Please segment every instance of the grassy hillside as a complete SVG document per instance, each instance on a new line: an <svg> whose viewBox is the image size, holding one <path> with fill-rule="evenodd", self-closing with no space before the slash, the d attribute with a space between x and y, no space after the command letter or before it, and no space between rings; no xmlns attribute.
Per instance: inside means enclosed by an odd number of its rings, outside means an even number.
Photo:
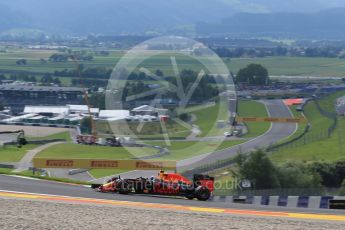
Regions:
<svg viewBox="0 0 345 230"><path fill-rule="evenodd" d="M328 129L332 124L332 120L320 114L314 102L310 102L305 108L305 113L312 126L310 131L306 134L305 138L301 142L305 141L306 144L293 148L286 148L272 154L271 159L278 163L290 160L315 161L335 161L341 158L345 158L345 121L344 117L338 117L338 124L335 130L332 134L330 138L326 138ZM344 95L345 92L339 92L319 100L319 103L322 108L328 111L334 111L334 101L340 96ZM317 140L321 138L325 137L321 140Z"/></svg>
<svg viewBox="0 0 345 230"><path fill-rule="evenodd" d="M125 149L127 148L119 147L93 146L86 145L70 144L59 144L44 150L37 155L36 158L48 158L73 159L83 158L102 159L128 159L134 156ZM130 148L131 153L135 154L137 156L145 156L155 154L157 150L149 148Z"/></svg>
<svg viewBox="0 0 345 230"><path fill-rule="evenodd" d="M31 145L26 145L21 148L17 148L16 146L5 146L7 147L0 146L0 162L16 162L20 161L23 156L24 156L26 152L36 147L37 147L37 145L33 145L29 144Z"/></svg>
<svg viewBox="0 0 345 230"><path fill-rule="evenodd" d="M170 154L167 155L162 157L161 159L178 160L189 158L207 153L210 153L219 150L227 148L240 144L244 142L243 140L232 140L230 141L222 141L224 142L216 141L207 141L209 142L203 141L198 142L194 141L177 141L171 142L171 146L166 146L170 151ZM165 146L164 142L149 142L149 144L154 145Z"/></svg>

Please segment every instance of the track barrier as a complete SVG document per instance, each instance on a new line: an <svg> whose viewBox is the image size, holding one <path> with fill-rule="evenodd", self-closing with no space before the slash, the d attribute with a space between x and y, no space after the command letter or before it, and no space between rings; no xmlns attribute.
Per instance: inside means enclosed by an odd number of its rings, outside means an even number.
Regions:
<svg viewBox="0 0 345 230"><path fill-rule="evenodd" d="M236 121L239 122L258 122L283 123L306 123L309 121L305 118L283 118L265 117L236 117Z"/></svg>
<svg viewBox="0 0 345 230"><path fill-rule="evenodd" d="M236 203L258 205L269 206L292 207L306 208L315 209L345 209L345 196L214 196L210 198L212 201Z"/></svg>
<svg viewBox="0 0 345 230"><path fill-rule="evenodd" d="M74 169L78 168L83 169L115 169L138 170L176 170L176 161L164 161L150 160L152 161L144 160L146 161L140 160L120 160L98 159L56 159L38 158L34 158L33 162L34 168L67 168Z"/></svg>

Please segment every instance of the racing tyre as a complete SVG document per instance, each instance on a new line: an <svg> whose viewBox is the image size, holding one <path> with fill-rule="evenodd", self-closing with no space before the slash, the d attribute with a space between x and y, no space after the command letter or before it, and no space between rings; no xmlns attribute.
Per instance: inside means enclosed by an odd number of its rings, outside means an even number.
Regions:
<svg viewBox="0 0 345 230"><path fill-rule="evenodd" d="M129 183L125 181L121 181L117 182L117 189L120 194L127 194L131 192L132 190L132 189Z"/></svg>
<svg viewBox="0 0 345 230"><path fill-rule="evenodd" d="M201 201L205 201L209 199L211 195L211 193L209 189L203 186L199 186L195 191L195 195L197 199Z"/></svg>
<svg viewBox="0 0 345 230"><path fill-rule="evenodd" d="M144 186L145 182L141 181L140 182L136 182L134 186L134 190L136 194L142 194L144 191Z"/></svg>
<svg viewBox="0 0 345 230"><path fill-rule="evenodd" d="M192 200L196 197L195 196L194 194L187 194L186 197L187 199Z"/></svg>

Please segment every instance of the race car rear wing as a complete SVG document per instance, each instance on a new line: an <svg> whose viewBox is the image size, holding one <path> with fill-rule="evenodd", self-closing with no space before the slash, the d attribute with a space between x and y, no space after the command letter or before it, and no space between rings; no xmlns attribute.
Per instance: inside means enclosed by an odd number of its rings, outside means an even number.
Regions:
<svg viewBox="0 0 345 230"><path fill-rule="evenodd" d="M212 177L208 175L195 174L193 177L193 182L196 187L199 186L203 186L207 187L212 193L214 190L214 177Z"/></svg>

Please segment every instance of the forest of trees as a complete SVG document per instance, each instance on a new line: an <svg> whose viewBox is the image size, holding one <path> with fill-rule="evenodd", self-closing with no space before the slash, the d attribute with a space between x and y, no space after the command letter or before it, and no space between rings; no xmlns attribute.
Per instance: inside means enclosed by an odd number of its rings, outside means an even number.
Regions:
<svg viewBox="0 0 345 230"><path fill-rule="evenodd" d="M21 81L35 83L39 83L42 85L51 85L49 84L61 85L61 82L59 78L57 77L53 77L53 75L49 73L47 73L40 77L34 76L36 75L31 75L24 73L20 73L16 74L12 74L7 78L4 74L0 75L0 80L6 80Z"/></svg>
<svg viewBox="0 0 345 230"><path fill-rule="evenodd" d="M246 83L250 85L268 85L269 83L269 78L268 71L266 68L259 64L250 64L244 68L240 69L237 74L235 80L238 83Z"/></svg>
<svg viewBox="0 0 345 230"><path fill-rule="evenodd" d="M216 84L216 80L211 76L205 75L198 83L196 88L191 96L190 100L199 102L212 99L218 96L220 92L220 90ZM122 100L125 100L128 96L140 94L145 92L151 90L150 86L142 81L152 79L144 73L140 73L136 74L135 73L130 75L129 79L137 81L127 82L123 90L122 96ZM182 84L184 92L188 92L191 89L194 82L197 82L198 74L197 72L190 70L183 70L180 74ZM162 97L171 99L179 101L181 99L176 91L170 90L172 91L166 90L162 95ZM176 77L163 77L162 75L162 80L165 80L173 85L177 86L177 81ZM155 95L151 96L147 96L146 98L141 98L144 100L152 100Z"/></svg>
<svg viewBox="0 0 345 230"><path fill-rule="evenodd" d="M219 57L228 58L253 57L283 56L304 57L322 57L333 58L337 57L341 58L345 58L344 48L336 46L311 47L292 47L276 46L278 47L266 48L241 48L243 47L234 48L218 47L213 49Z"/></svg>
<svg viewBox="0 0 345 230"><path fill-rule="evenodd" d="M264 151L259 150L249 155L245 155L239 154L236 158L236 162L238 169L239 176L243 179L250 180L254 186L252 186L256 189L294 188L318 188L322 187L335 188L339 188L343 185L345 185L345 160L340 160L334 163L322 162L317 162L309 164L295 161L290 161L280 165L273 164L270 159Z"/></svg>

